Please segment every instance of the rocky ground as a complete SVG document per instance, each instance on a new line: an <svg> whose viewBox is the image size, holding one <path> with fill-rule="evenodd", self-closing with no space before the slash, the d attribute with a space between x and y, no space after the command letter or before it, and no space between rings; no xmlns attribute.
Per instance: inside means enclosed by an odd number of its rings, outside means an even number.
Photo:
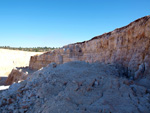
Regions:
<svg viewBox="0 0 150 113"><path fill-rule="evenodd" d="M76 61L58 65L52 63L46 67L40 70L35 72L26 80L22 82L11 85L9 89L1 92L0 95L0 109L1 113L25 113L23 112L30 113L150 113L150 91L149 87L145 87L140 85L135 82L137 81L130 80L126 78L120 73L121 71L113 65L96 63L90 64L85 62Z"/></svg>

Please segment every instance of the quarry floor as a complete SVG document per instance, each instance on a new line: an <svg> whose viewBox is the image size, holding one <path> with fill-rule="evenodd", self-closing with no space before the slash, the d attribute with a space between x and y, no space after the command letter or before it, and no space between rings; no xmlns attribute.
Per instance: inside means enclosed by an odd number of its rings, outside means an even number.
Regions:
<svg viewBox="0 0 150 113"><path fill-rule="evenodd" d="M41 54L44 52L30 52L24 51L14 50L4 49L0 49L0 90L3 89L4 86L3 86L5 83L5 81L7 78L12 69L16 67L24 67L29 66L30 57L37 54Z"/></svg>

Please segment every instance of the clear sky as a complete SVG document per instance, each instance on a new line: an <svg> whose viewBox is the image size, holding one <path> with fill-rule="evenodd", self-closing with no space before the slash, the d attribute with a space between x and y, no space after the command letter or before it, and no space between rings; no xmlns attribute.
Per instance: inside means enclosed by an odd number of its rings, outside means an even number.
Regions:
<svg viewBox="0 0 150 113"><path fill-rule="evenodd" d="M27 47L47 46L48 47L61 47L64 45L83 41L88 40L95 36L103 34L103 33L111 31L117 28L122 27L139 18L150 14L150 0L0 0L0 46Z"/></svg>

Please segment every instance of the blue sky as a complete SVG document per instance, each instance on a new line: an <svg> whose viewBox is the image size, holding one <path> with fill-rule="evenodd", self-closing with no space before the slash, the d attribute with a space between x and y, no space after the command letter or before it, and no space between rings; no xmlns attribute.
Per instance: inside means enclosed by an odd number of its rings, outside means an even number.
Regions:
<svg viewBox="0 0 150 113"><path fill-rule="evenodd" d="M51 47L61 47L67 44L79 42L90 39L95 36L103 34L103 33L111 31L117 28L122 27L139 18L150 14L150 0L0 0L0 46L26 47L37 47L41 46L46 47L44 46Z"/></svg>

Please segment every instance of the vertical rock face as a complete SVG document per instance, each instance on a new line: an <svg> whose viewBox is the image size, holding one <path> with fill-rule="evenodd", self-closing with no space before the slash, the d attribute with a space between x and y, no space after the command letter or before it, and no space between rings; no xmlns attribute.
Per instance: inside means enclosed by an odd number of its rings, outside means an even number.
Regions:
<svg viewBox="0 0 150 113"><path fill-rule="evenodd" d="M149 73L150 61L150 31L150 16L146 16L144 17L139 19L135 21L124 27L116 29L114 31L98 36L97 36L92 39L88 41L68 45L56 50L48 52L38 56L33 56L31 57L29 67L32 69L36 70L46 66L50 63L52 62L56 62L57 64L61 64L66 62L79 60L82 61L91 62L89 63L96 62L110 63L115 64L124 67L129 74L131 73L131 74L136 72L136 77L140 73Z"/></svg>

